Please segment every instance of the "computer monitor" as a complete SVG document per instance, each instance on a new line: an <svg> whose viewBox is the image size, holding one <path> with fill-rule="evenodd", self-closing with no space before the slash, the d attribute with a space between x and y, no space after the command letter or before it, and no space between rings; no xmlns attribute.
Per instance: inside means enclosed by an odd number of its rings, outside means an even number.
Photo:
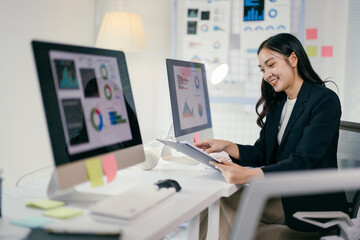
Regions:
<svg viewBox="0 0 360 240"><path fill-rule="evenodd" d="M211 115L210 109L205 66L201 63L171 59L166 59L170 95L172 112L173 123L175 138L179 141L186 141L190 143L194 143L194 139L199 138L202 140L209 138L213 138Z"/></svg>
<svg viewBox="0 0 360 240"><path fill-rule="evenodd" d="M32 41L33 49L47 124L56 169L55 186L49 186L50 195L62 195L53 189L58 183L59 191L72 188L76 185L88 181L88 176L85 161L90 158L102 158L111 154L115 157L117 168L122 169L143 162L145 158L139 126L124 53L119 51L36 41Z"/></svg>

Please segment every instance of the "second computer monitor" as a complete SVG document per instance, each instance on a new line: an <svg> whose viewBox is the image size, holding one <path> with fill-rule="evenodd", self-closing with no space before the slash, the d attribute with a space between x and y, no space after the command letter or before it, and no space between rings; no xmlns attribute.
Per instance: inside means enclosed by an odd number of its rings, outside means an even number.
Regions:
<svg viewBox="0 0 360 240"><path fill-rule="evenodd" d="M205 68L204 64L200 63L170 59L166 59L168 77L172 112L174 131L176 139L182 141L186 141L193 143L195 138L199 137L201 141L208 138L213 138L212 124L211 117L207 84Z"/></svg>

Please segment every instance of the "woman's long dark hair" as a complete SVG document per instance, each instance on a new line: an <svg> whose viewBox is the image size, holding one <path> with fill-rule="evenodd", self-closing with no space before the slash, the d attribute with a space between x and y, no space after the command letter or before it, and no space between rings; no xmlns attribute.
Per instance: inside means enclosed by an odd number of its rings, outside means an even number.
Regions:
<svg viewBox="0 0 360 240"><path fill-rule="evenodd" d="M308 57L300 41L294 36L290 34L286 33L280 33L269 38L262 43L259 48L257 54L259 55L260 51L265 48L279 53L288 58L294 51L298 59L297 67L299 76L305 81L325 85L326 81L323 81L314 70L312 67ZM286 92L275 92L272 86L263 80L261 86L261 96L256 104L256 112L258 116L257 121L257 125L262 128L265 126L264 119L270 111L272 107L282 99ZM263 104L262 110L260 113L258 112L259 108Z"/></svg>

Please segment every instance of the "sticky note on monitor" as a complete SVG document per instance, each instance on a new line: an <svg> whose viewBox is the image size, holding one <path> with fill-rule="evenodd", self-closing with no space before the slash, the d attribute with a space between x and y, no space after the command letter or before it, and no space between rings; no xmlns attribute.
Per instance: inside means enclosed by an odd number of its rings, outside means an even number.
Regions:
<svg viewBox="0 0 360 240"><path fill-rule="evenodd" d="M88 178L91 183L91 186L94 187L100 186L105 184L104 183L102 177L103 175L102 166L100 158L93 158L85 161L87 172Z"/></svg>
<svg viewBox="0 0 360 240"><path fill-rule="evenodd" d="M200 141L200 137L199 132L195 132L197 133L194 133L194 142L199 142Z"/></svg>
<svg viewBox="0 0 360 240"><path fill-rule="evenodd" d="M65 219L74 217L82 214L83 212L79 210L74 209L70 208L63 207L59 208L58 208L46 211L42 214L45 216L56 218L58 218Z"/></svg>
<svg viewBox="0 0 360 240"><path fill-rule="evenodd" d="M112 153L111 155L106 156L101 159L104 172L104 173L107 177L107 181L108 183L114 180L116 176L117 172L117 165L115 157Z"/></svg>
<svg viewBox="0 0 360 240"><path fill-rule="evenodd" d="M33 201L27 202L26 206L29 207L37 208L41 209L45 209L46 210L51 209L65 205L65 203L60 201L50 200L39 200L37 201Z"/></svg>

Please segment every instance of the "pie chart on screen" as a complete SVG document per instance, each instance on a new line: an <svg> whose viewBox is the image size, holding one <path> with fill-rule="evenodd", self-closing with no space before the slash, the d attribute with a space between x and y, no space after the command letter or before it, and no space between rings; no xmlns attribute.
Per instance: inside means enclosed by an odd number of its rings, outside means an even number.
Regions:
<svg viewBox="0 0 360 240"><path fill-rule="evenodd" d="M100 112L97 108L93 108L91 111L90 115L91 123L94 129L99 132L102 130L103 126L103 120L102 116Z"/></svg>

